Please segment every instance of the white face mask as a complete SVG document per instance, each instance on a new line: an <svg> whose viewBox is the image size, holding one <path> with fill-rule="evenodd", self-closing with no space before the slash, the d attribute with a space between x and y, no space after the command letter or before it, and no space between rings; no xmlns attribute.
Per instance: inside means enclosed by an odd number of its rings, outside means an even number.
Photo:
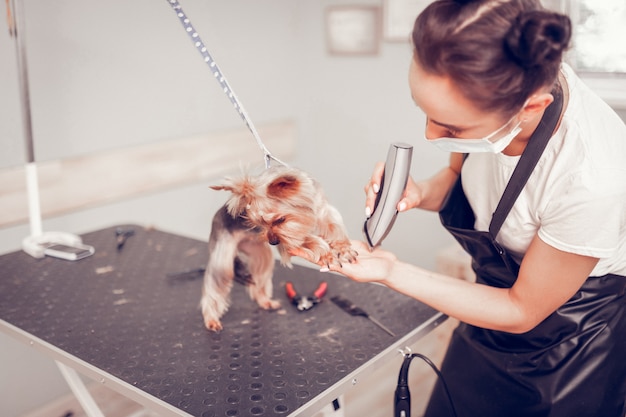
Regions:
<svg viewBox="0 0 626 417"><path fill-rule="evenodd" d="M511 123L513 118L503 126L486 137L479 139L472 139L444 137L433 139L429 139L425 136L426 140L441 149L448 152L463 153L471 153L484 152L499 153L503 151L521 131L521 121L517 123L510 133L504 136L498 136L499 133Z"/></svg>

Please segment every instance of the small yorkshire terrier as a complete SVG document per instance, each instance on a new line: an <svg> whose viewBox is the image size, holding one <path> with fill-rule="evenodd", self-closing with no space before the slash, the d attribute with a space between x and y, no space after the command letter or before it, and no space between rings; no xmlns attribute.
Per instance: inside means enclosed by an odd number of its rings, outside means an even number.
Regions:
<svg viewBox="0 0 626 417"><path fill-rule="evenodd" d="M269 167L257 176L246 175L240 178L228 178L211 189L231 191L232 195L214 217L209 240L209 259L205 274L201 304L205 325L209 330L218 331L222 329L220 319L230 306L230 293L234 280L247 285L250 296L261 308L270 310L280 308L280 303L272 298L272 279L274 263L270 245L276 246L280 255L282 264L291 267L290 252L295 249L299 249L315 262L328 265L355 262L357 254L352 248L340 214L326 199L320 186L315 180L301 170L283 166Z"/></svg>

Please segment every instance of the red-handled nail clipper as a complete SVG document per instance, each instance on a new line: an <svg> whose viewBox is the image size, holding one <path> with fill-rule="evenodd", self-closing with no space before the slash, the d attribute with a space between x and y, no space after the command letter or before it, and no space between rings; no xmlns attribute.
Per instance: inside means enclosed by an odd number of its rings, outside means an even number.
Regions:
<svg viewBox="0 0 626 417"><path fill-rule="evenodd" d="M293 285L290 281L285 284L285 288L287 296L291 302L296 307L298 311L306 311L311 309L321 301L327 291L327 283L323 281L314 292L312 295L306 296L299 295L295 290Z"/></svg>

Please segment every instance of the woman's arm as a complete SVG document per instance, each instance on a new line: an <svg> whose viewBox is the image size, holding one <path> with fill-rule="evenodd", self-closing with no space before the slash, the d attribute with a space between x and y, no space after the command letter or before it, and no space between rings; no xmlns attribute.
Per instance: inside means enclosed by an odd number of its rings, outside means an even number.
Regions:
<svg viewBox="0 0 626 417"><path fill-rule="evenodd" d="M518 279L511 289L503 289L465 281L433 272L399 261L393 254L379 249L372 252L361 242L354 243L359 255L357 262L340 267L330 266L333 270L360 282L373 281L379 282L397 291L414 298L450 316L475 326L513 333L523 333L532 329L573 296L587 278L599 259L563 252L552 247L535 237L522 263Z"/></svg>

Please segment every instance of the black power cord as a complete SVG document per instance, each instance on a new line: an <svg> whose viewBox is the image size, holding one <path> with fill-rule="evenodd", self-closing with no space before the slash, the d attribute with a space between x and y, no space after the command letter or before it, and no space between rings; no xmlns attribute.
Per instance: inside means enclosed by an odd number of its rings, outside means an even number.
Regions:
<svg viewBox="0 0 626 417"><path fill-rule="evenodd" d="M408 375L410 364L413 358L420 358L430 366L436 374L443 386L449 402L452 411L452 415L456 417L457 415L448 387L443 376L435 364L427 357L418 353L403 353L404 359L399 373L398 382L395 393L394 404L394 417L410 417L411 413L411 406L410 391L408 385Z"/></svg>

